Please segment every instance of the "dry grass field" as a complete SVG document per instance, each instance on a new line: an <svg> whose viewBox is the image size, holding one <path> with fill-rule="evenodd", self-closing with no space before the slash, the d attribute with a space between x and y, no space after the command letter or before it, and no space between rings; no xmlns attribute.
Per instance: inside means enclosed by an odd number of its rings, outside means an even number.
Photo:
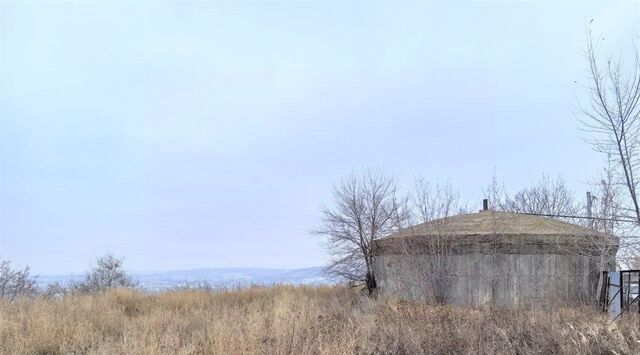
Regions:
<svg viewBox="0 0 640 355"><path fill-rule="evenodd" d="M152 295L123 289L100 294L71 296L58 300L24 299L12 304L0 303L0 353L5 354L310 354L413 354L422 353L445 354L557 354L607 354L640 353L640 324L635 316L629 316L613 324L592 308L562 308L551 311L534 311L474 310L465 308L406 303L385 299L373 300L362 296L356 291L340 287L296 287L281 286L270 288L253 288L225 292L178 291Z"/></svg>

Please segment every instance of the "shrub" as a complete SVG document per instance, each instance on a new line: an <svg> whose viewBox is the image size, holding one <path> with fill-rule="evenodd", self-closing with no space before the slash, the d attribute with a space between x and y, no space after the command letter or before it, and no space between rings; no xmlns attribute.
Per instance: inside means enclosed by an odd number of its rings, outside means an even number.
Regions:
<svg viewBox="0 0 640 355"><path fill-rule="evenodd" d="M115 288L130 288L137 287L131 276L127 274L124 268L124 258L119 258L110 253L96 259L95 263L86 274L83 280L76 283L73 286L74 291L82 293L99 292Z"/></svg>
<svg viewBox="0 0 640 355"><path fill-rule="evenodd" d="M20 296L31 295L36 294L35 278L31 277L29 268L27 266L23 269L13 269L11 266L10 261L4 260L0 260L0 298L8 299L10 303Z"/></svg>

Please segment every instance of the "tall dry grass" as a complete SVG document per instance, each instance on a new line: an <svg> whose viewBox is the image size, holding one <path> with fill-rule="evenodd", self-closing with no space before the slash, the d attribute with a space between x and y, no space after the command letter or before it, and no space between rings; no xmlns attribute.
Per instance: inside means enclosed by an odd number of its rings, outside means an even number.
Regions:
<svg viewBox="0 0 640 355"><path fill-rule="evenodd" d="M344 287L295 287L279 286L271 288L252 288L236 291L211 292L197 291L179 291L160 294L146 294L131 290L117 290L103 294L68 296L60 300L26 299L10 304L0 303L0 354L232 354L253 353L276 354L415 354L422 353L445 354L523 354L527 353L550 354L562 353L573 354L640 353L640 324L634 315L612 324L595 309L564 308L551 311L529 311L481 310L400 302L388 299L372 300Z"/></svg>

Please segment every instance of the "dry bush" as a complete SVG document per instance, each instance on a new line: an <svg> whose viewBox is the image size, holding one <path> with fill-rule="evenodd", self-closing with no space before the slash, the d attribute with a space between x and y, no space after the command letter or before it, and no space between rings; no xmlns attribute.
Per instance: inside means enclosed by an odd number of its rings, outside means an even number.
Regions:
<svg viewBox="0 0 640 355"><path fill-rule="evenodd" d="M0 304L0 354L235 354L242 353L307 354L400 353L469 354L485 353L508 354L535 353L541 354L562 353L571 354L638 353L640 349L640 336L635 315L630 315L611 325L603 314L589 308L560 308L553 311L524 311L484 310L403 302L383 298L375 300L345 287L300 287L279 286L270 288L255 287L241 290L212 292L183 290L156 294L146 294L128 289L118 289L102 293L82 295L68 295L61 299L22 299L10 304L6 301Z"/></svg>
<svg viewBox="0 0 640 355"><path fill-rule="evenodd" d="M124 268L124 258L120 258L108 252L107 254L96 259L95 262L87 272L83 280L72 285L72 290L76 292L85 293L100 292L116 288L132 288L138 286Z"/></svg>
<svg viewBox="0 0 640 355"><path fill-rule="evenodd" d="M29 268L19 269L13 268L9 260L0 260L0 298L13 302L17 298L23 296L30 296L36 294L36 282L35 278L31 276Z"/></svg>

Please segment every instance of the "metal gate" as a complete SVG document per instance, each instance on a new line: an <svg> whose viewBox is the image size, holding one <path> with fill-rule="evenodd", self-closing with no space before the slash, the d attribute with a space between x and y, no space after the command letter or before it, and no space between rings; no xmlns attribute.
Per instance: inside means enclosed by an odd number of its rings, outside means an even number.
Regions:
<svg viewBox="0 0 640 355"><path fill-rule="evenodd" d="M640 301L639 297L640 291L640 270L620 270L622 271L611 272L603 271L603 280L602 287L600 291L600 303L603 311L609 313L612 318L616 318L621 314L625 312L636 311L640 313Z"/></svg>

